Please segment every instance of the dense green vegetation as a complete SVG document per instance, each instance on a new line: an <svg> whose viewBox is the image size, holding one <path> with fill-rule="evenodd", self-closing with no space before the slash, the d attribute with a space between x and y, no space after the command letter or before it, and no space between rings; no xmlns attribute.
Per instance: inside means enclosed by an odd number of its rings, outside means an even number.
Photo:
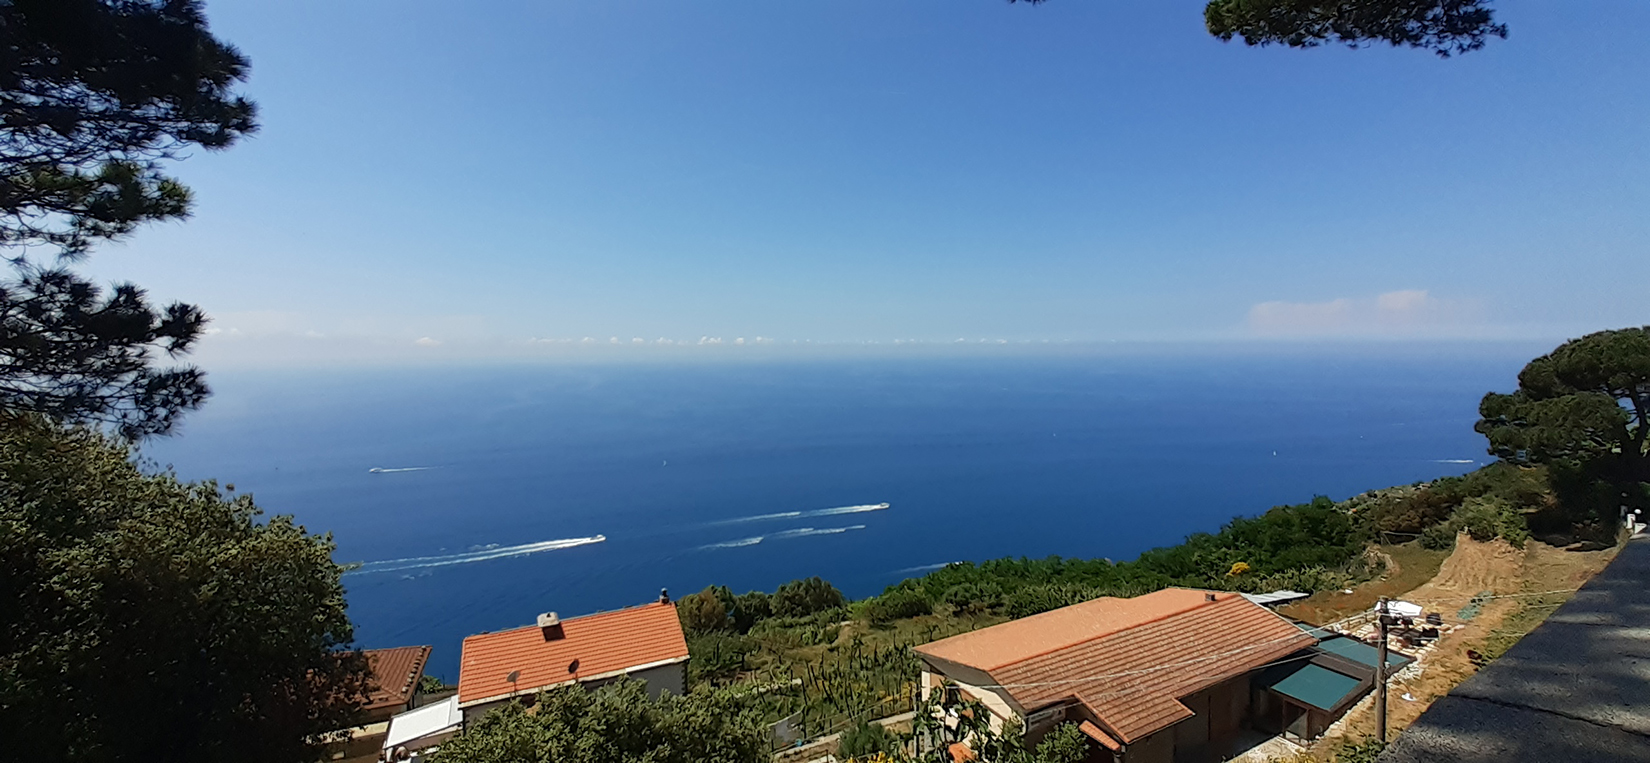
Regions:
<svg viewBox="0 0 1650 763"><path fill-rule="evenodd" d="M939 692L930 697L929 703L914 715L913 737L921 741L914 756L898 753L888 756L888 760L904 763L954 763L947 747L953 742L966 742L979 760L1006 763L1078 763L1088 758L1089 742L1075 723L1067 722L1057 725L1033 745L1027 742L1018 723L1010 721L997 733L991 727L991 714L983 704L972 700L959 701L952 708L955 725L949 727L942 719Z"/></svg>
<svg viewBox="0 0 1650 763"><path fill-rule="evenodd" d="M851 759L866 758L879 754L886 755L898 754L903 747L903 741L898 735L881 725L862 720L842 732L838 746L838 757Z"/></svg>
<svg viewBox="0 0 1650 763"><path fill-rule="evenodd" d="M1518 389L1510 394L1489 393L1482 399L1477 430L1488 438L1490 452L1509 464L1545 466L1558 500L1531 524L1537 535L1576 526L1600 541L1613 536L1620 508L1650 508L1650 372L1650 326L1597 332L1568 342L1527 364L1518 377Z"/></svg>
<svg viewBox="0 0 1650 763"><path fill-rule="evenodd" d="M514 702L469 725L464 733L442 746L432 758L433 763L520 763L564 761L600 761L614 763L700 763L707 761L754 763L768 759L769 747L767 732L746 704L727 692L696 691L685 696L666 695L651 701L642 683L624 680L592 691L575 684L540 693L531 711Z"/></svg>
<svg viewBox="0 0 1650 763"><path fill-rule="evenodd" d="M353 637L330 538L310 534L284 516L262 521L251 498L230 496L213 483L187 483L137 468L127 445L93 431L61 427L37 417L0 414L0 600L9 603L0 637L0 729L9 759L33 761L294 761L318 756L318 735L351 725L367 684L365 659L338 649Z"/></svg>
<svg viewBox="0 0 1650 763"><path fill-rule="evenodd" d="M999 612L1010 617L1021 617L1102 596L1135 596L1171 585L1249 591L1289 588L1312 590L1342 585L1346 580L1366 571L1357 562L1365 543L1347 512L1328 499L1320 498L1309 503L1277 507L1257 517L1234 519L1216 533L1196 533L1180 545L1147 551L1134 561L1117 563L1102 559L999 559L977 564L963 561L901 583L859 606L874 622L926 613L931 609Z"/></svg>

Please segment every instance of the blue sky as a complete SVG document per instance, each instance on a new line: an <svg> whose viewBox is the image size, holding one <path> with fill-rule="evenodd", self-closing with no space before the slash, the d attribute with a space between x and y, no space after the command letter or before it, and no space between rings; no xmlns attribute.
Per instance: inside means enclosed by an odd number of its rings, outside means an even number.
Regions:
<svg viewBox="0 0 1650 763"><path fill-rule="evenodd" d="M1053 0L1037 8L990 0L368 2L211 0L213 29L249 54L263 131L226 153L195 155L175 169L199 196L194 219L150 228L94 254L86 268L103 280L132 279L159 297L201 303L216 319L198 359L206 365L558 357L583 351L579 340L680 353L702 341L873 342L1344 339L1546 339L1650 321L1650 46L1650 5L1639 0L1495 3L1512 37L1453 60L1414 50L1260 49L1211 39L1202 28L1202 0Z"/></svg>

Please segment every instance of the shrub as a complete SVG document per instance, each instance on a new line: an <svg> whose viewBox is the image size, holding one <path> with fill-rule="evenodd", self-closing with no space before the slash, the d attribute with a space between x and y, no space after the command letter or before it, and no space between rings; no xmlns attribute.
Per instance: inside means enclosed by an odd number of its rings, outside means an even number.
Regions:
<svg viewBox="0 0 1650 763"><path fill-rule="evenodd" d="M805 617L768 618L757 623L749 632L748 637L771 651L780 652L802 646L833 643L840 631L838 622L846 616L844 608L833 608Z"/></svg>
<svg viewBox="0 0 1650 763"><path fill-rule="evenodd" d="M880 754L894 754L900 750L900 742L896 736L882 725L861 721L842 732L838 747L839 757L853 759L874 756Z"/></svg>
<svg viewBox="0 0 1650 763"><path fill-rule="evenodd" d="M769 735L756 710L729 692L694 691L684 697L669 693L651 700L642 682L626 679L592 690L576 684L540 692L531 711L515 701L465 724L463 731L440 747L431 759L434 763L516 763L523 761L717 761L757 763L769 761Z"/></svg>
<svg viewBox="0 0 1650 763"><path fill-rule="evenodd" d="M1035 749L1035 755L1031 758L1039 763L1077 763L1088 759L1089 745L1087 738L1077 723L1068 722L1060 724L1043 737Z"/></svg>
<svg viewBox="0 0 1650 763"><path fill-rule="evenodd" d="M1359 742L1341 742L1335 750L1333 760L1337 763L1374 763L1386 746L1384 742L1374 739L1366 739Z"/></svg>
<svg viewBox="0 0 1650 763"><path fill-rule="evenodd" d="M1384 541L1384 531L1405 535L1426 535L1427 529L1452 523L1458 529L1478 530L1474 537L1485 540L1503 536L1516 545L1523 541L1515 539L1524 534L1511 526L1496 530L1502 519L1471 517L1472 527L1463 527L1458 514L1484 501L1495 502L1521 518L1519 524L1528 527L1521 517L1526 513L1552 508L1554 487L1546 469L1529 469L1498 462L1463 476L1442 478L1408 491L1363 502L1356 519L1368 538ZM1441 537L1435 532L1430 548L1446 548L1450 545L1437 545ZM1453 530L1448 543L1453 544Z"/></svg>
<svg viewBox="0 0 1650 763"><path fill-rule="evenodd" d="M771 599L771 607L774 615L780 617L800 617L841 607L845 602L843 595L831 584L815 576L809 578L797 580L781 585Z"/></svg>
<svg viewBox="0 0 1650 763"><path fill-rule="evenodd" d="M1284 590L1292 590L1310 593L1327 590L1338 590L1348 587L1352 582L1352 576L1343 571L1314 566L1280 572L1253 580L1246 588L1256 592Z"/></svg>
<svg viewBox="0 0 1650 763"><path fill-rule="evenodd" d="M748 632L755 624L772 616L771 596L761 591L752 591L735 598L733 607L729 613L734 630L743 633Z"/></svg>
<svg viewBox="0 0 1650 763"><path fill-rule="evenodd" d="M689 653L693 656L689 663L689 678L692 683L730 678L746 668L746 656L759 650L758 644L748 637L724 632L708 632L688 636Z"/></svg>
<svg viewBox="0 0 1650 763"><path fill-rule="evenodd" d="M1506 500L1493 497L1474 497L1465 500L1460 508L1448 522L1431 527L1422 533L1421 542L1424 547L1435 549L1452 548L1457 533L1464 532L1477 541L1484 542L1500 538L1517 548L1522 548L1531 535L1523 512Z"/></svg>
<svg viewBox="0 0 1650 763"><path fill-rule="evenodd" d="M801 646L829 645L835 643L840 635L841 629L839 625L834 624L822 625L816 624L802 627L795 630Z"/></svg>
<svg viewBox="0 0 1650 763"><path fill-rule="evenodd" d="M1425 548L1433 550L1452 550L1455 544L1456 533L1452 526L1440 524L1429 527L1421 533L1420 544Z"/></svg>
<svg viewBox="0 0 1650 763"><path fill-rule="evenodd" d="M708 587L702 591L682 597L677 603L678 616L684 630L690 633L703 633L728 629L729 622L725 605L713 587Z"/></svg>
<svg viewBox="0 0 1650 763"><path fill-rule="evenodd" d="M1106 594L1102 590L1086 586L1070 584L1028 586L1006 597L1005 607L1009 616L1016 619L1056 609L1096 598Z"/></svg>
<svg viewBox="0 0 1650 763"><path fill-rule="evenodd" d="M931 614L933 608L920 591L913 588L895 588L881 595L868 600L860 607L861 615L871 622L879 624L886 623L899 619Z"/></svg>
<svg viewBox="0 0 1650 763"><path fill-rule="evenodd" d="M947 589L942 596L942 601L959 611L976 611L994 608L1002 604L1003 592L1002 587L993 580L960 584Z"/></svg>

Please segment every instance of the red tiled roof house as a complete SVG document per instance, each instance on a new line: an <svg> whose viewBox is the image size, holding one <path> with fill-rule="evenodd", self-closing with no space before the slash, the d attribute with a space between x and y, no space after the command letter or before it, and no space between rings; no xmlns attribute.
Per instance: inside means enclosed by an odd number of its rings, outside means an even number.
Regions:
<svg viewBox="0 0 1650 763"><path fill-rule="evenodd" d="M392 716L410 709L432 649L426 645L364 650L371 672L371 686L364 709L366 714L365 723L371 724L386 721Z"/></svg>
<svg viewBox="0 0 1650 763"><path fill-rule="evenodd" d="M925 667L921 683L924 696L941 689L981 702L991 713L993 728L1012 718L1020 722L1032 743L1060 722L1074 722L1092 740L1090 760L1135 763L1176 763L1219 759L1251 719L1253 697L1263 691L1253 681L1266 666L1313 646L1317 639L1276 614L1235 594L1173 588L1134 598L1105 597L916 647Z"/></svg>
<svg viewBox="0 0 1650 763"><path fill-rule="evenodd" d="M656 697L666 691L683 694L689 653L674 607L663 594L657 603L562 620L553 613L540 614L537 624L509 630L470 636L463 641L458 698L466 723L517 697L529 703L540 690L577 683L594 687L626 676L646 683L649 694Z"/></svg>

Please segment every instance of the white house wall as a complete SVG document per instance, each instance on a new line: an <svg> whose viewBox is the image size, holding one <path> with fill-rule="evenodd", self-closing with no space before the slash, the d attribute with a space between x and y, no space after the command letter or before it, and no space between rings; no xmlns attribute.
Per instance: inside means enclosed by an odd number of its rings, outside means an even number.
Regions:
<svg viewBox="0 0 1650 763"><path fill-rule="evenodd" d="M685 694L686 661L658 666L619 676L582 682L586 688L595 688L612 683L622 677L627 677L644 682L649 698L657 699L666 691L680 696ZM492 710L503 706L514 699L530 704L537 695L536 691L513 698L507 698L463 708L463 720L467 724L485 715Z"/></svg>

